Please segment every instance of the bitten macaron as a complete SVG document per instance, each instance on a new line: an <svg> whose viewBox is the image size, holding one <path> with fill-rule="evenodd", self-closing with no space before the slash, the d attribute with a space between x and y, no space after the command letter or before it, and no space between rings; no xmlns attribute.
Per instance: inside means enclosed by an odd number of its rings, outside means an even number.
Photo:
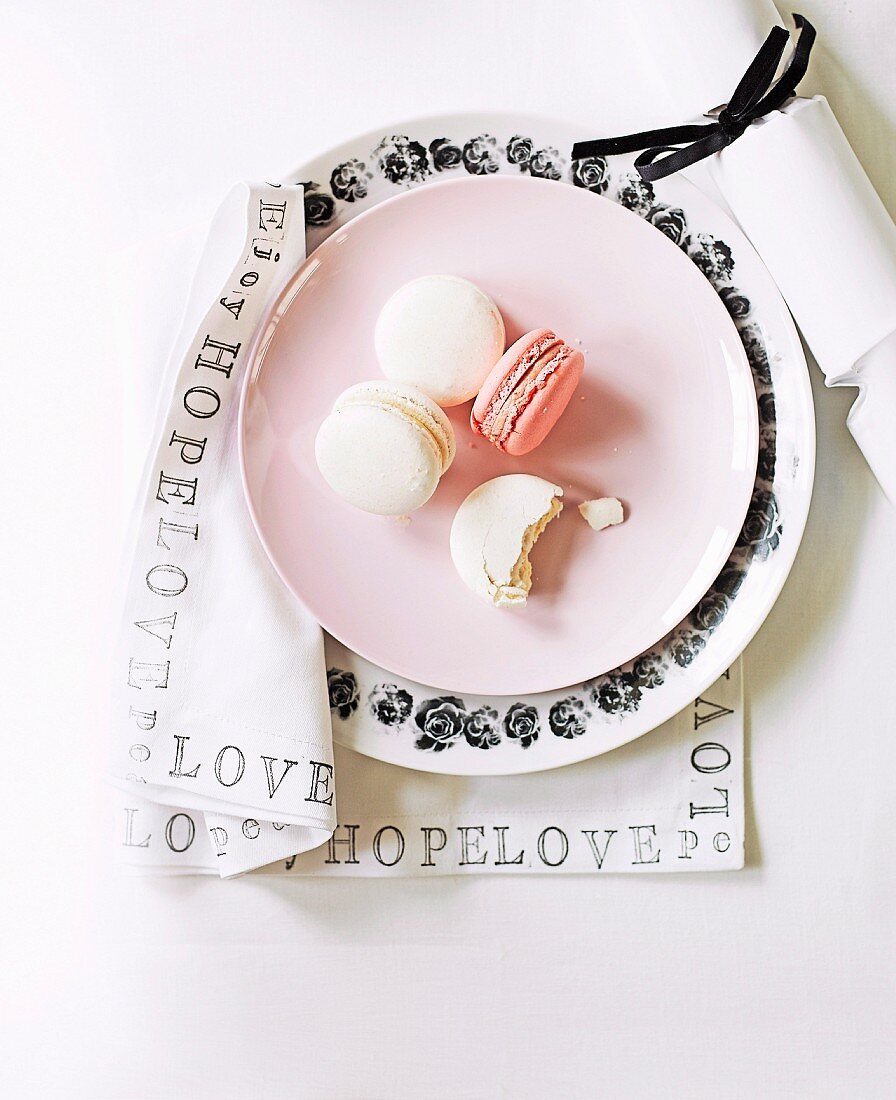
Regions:
<svg viewBox="0 0 896 1100"><path fill-rule="evenodd" d="M505 329L502 315L487 294L468 280L452 275L430 275L415 279L398 288L387 301L380 313L375 330L375 348L383 374L390 380L414 386L444 407L458 405L474 397L504 351Z"/></svg>
<svg viewBox="0 0 896 1100"><path fill-rule="evenodd" d="M585 362L582 352L566 343L551 330L543 328L528 332L508 348L486 379L474 403L471 415L471 427L500 450L512 455L523 455L538 446L556 424L570 400L583 374Z"/></svg>
<svg viewBox="0 0 896 1100"><path fill-rule="evenodd" d="M382 515L404 515L422 506L433 494L441 477L453 461L456 447L453 426L436 403L420 391L408 386L386 381L355 384L340 395L318 432L315 444L316 459L320 472L333 491L350 504L364 511Z"/></svg>
<svg viewBox="0 0 896 1100"><path fill-rule="evenodd" d="M562 509L562 488L534 475L526 474L501 475L480 485L470 493L457 510L450 533L450 551L456 570L466 586L487 602L497 607L525 607L532 584L532 566L529 555L541 534Z"/></svg>

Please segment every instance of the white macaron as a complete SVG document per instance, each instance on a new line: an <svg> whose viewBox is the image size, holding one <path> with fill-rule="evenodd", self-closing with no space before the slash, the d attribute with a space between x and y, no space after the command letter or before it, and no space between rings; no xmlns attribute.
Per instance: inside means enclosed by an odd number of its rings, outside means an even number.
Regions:
<svg viewBox="0 0 896 1100"><path fill-rule="evenodd" d="M382 371L387 378L416 387L445 408L460 404L474 397L505 350L505 326L500 313L488 295L466 279L451 275L432 275L418 278L402 286L388 299L379 316L375 331L375 347Z"/></svg>
<svg viewBox="0 0 896 1100"><path fill-rule="evenodd" d="M326 482L340 497L361 510L382 515L404 515L420 507L430 498L455 455L455 438L451 423L436 403L415 388L390 382L380 381L356 384L342 393L318 431L315 446L317 464Z"/></svg>

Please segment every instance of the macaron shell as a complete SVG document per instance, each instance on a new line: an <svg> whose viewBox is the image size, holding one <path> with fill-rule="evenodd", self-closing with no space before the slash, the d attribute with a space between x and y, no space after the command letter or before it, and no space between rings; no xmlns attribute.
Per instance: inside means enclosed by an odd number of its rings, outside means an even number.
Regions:
<svg viewBox="0 0 896 1100"><path fill-rule="evenodd" d="M364 511L382 515L403 515L415 510L428 501L438 485L443 468L443 459L435 440L415 421L387 406L349 403L333 411L320 426L315 443L315 453L319 469L324 479L343 500Z"/></svg>
<svg viewBox="0 0 896 1100"><path fill-rule="evenodd" d="M410 419L431 436L440 454L443 473L449 468L456 454L456 441L453 426L443 410L429 397L417 389L408 385L384 380L373 380L355 384L348 388L336 400L332 409L336 412L353 405L377 406L398 412Z"/></svg>
<svg viewBox="0 0 896 1100"><path fill-rule="evenodd" d="M539 344L553 337L566 352L565 358L551 371L544 376L530 395L524 408L516 414L511 431L500 441L489 439L497 448L515 456L523 455L538 446L547 436L562 415L581 379L585 365L584 354L555 336L552 330L542 328L528 332L508 348L486 380L474 403L471 414L471 425L475 431L489 438L483 426L493 400L500 399L506 383L513 375L521 361Z"/></svg>
<svg viewBox="0 0 896 1100"><path fill-rule="evenodd" d="M499 395L506 379L513 373L518 363L536 344L553 335L552 330L542 328L527 332L510 345L499 359L484 381L472 407L471 419L474 427L478 430L485 417L492 400Z"/></svg>
<svg viewBox="0 0 896 1100"><path fill-rule="evenodd" d="M518 416L513 428L503 443L504 452L514 456L526 454L541 444L559 420L570 401L581 379L585 364L584 355L574 348L572 355L545 382L531 397L528 404Z"/></svg>
<svg viewBox="0 0 896 1100"><path fill-rule="evenodd" d="M504 350L505 330L502 316L488 295L473 283L454 275L430 275L416 279L398 288L384 305L377 322L374 339L377 356L386 379L416 387L445 408L466 402L477 393L484 379Z"/></svg>
<svg viewBox="0 0 896 1100"><path fill-rule="evenodd" d="M421 426L433 439L440 453L443 474L451 465L456 455L456 441L453 426L441 408L431 399L424 394L409 387L402 387L404 392L396 396L395 406Z"/></svg>

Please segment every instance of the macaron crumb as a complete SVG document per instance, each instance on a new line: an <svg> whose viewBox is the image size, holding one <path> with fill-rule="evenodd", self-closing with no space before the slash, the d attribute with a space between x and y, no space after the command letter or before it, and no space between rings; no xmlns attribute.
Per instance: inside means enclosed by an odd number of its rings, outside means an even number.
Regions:
<svg viewBox="0 0 896 1100"><path fill-rule="evenodd" d="M578 505L578 509L583 518L593 530L598 531L602 530L609 526L617 525L623 522L624 518L623 506L617 498L609 497L585 501Z"/></svg>
<svg viewBox="0 0 896 1100"><path fill-rule="evenodd" d="M389 517L389 518L396 526L404 528L410 525L412 521L412 516L405 514Z"/></svg>

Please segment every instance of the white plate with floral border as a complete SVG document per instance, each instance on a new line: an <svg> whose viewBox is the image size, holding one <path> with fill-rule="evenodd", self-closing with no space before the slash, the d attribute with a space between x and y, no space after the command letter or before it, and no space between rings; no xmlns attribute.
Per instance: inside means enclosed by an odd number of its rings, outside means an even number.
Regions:
<svg viewBox="0 0 896 1100"><path fill-rule="evenodd" d="M805 359L793 321L771 277L745 236L714 202L681 177L649 185L640 180L629 158L569 160L572 143L592 135L562 122L522 116L485 114L422 118L363 135L301 166L287 179L304 183L308 253L356 214L407 189L466 174L525 173L606 196L639 213L684 250L719 293L737 325L752 369L760 412L759 466L751 505L737 545L713 586L688 617L650 650L620 668L576 687L519 698L460 696L404 680L364 660L327 635L326 648L334 737L339 743L377 759L420 770L449 774L490 775L532 772L566 765L607 752L648 732L685 707L724 672L756 633L780 592L799 547L810 502L814 470L815 431L812 398Z"/></svg>

